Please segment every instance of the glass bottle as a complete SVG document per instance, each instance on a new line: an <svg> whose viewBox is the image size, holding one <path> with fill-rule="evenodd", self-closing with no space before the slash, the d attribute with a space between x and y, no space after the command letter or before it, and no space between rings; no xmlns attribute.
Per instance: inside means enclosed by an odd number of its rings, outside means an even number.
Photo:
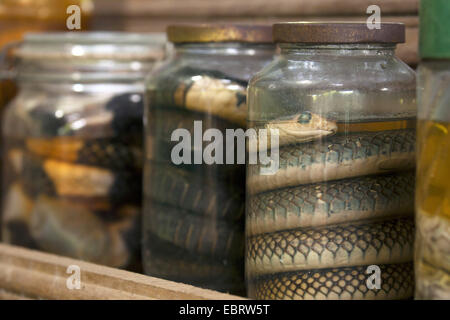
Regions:
<svg viewBox="0 0 450 320"><path fill-rule="evenodd" d="M416 291L415 299L450 299L450 133L450 43L448 35L450 24L448 17L450 13L450 5L448 1L433 0L431 1L422 1L420 13L421 24L420 43L420 55L422 60L418 69L418 111L417 153L416 212L416 223L417 227L415 259Z"/></svg>
<svg viewBox="0 0 450 320"><path fill-rule="evenodd" d="M221 25L179 25L168 27L168 37L175 47L175 53L172 59L154 73L147 84L146 129L146 156L144 172L144 192L143 255L145 272L149 275L230 293L244 295L244 218L245 196L245 164L237 161L241 156L245 156L245 149L238 150L237 145L225 148L226 130L246 129L246 89L249 78L273 58L275 48L272 42L271 26ZM208 151L214 143L218 147L216 153ZM179 149L184 142L185 149Z"/></svg>
<svg viewBox="0 0 450 320"><path fill-rule="evenodd" d="M404 42L404 25L385 23L379 29L369 30L365 23L282 23L274 25L274 38L279 45L280 53L278 59L254 76L249 85L249 126L259 133L257 143L248 155L258 152L258 161L247 164L246 271L249 298L261 299L392 299L411 298L414 286L412 261L414 232L413 222L415 149L415 72L395 56L396 43ZM267 165L262 161L266 153L271 154Z"/></svg>

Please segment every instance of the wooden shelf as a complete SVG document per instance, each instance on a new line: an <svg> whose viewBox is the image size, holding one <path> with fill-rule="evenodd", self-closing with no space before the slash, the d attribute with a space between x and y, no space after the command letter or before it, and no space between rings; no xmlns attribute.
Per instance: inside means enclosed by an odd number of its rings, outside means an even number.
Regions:
<svg viewBox="0 0 450 320"><path fill-rule="evenodd" d="M382 15L392 14L396 15L417 14L419 0L249 0L245 1L237 0L223 0L219 1L201 0L94 0L95 6L95 16L114 16L181 17L189 16L194 17L226 17L237 16L241 17L270 16L297 16L301 17L310 16L353 15L365 14L367 7L371 5L378 5L382 11Z"/></svg>
<svg viewBox="0 0 450 320"><path fill-rule="evenodd" d="M366 10L369 5L380 5L382 22L400 22L406 24L406 43L398 46L397 55L404 61L412 66L418 65L418 28L419 24L418 11L418 0L283 0L279 1L269 0L251 0L245 1L235 0L210 1L206 0L95 0L95 9L92 21L92 28L96 30L120 30L132 32L164 32L167 26L176 23L239 23L272 24L276 22L295 21L365 21L368 17Z"/></svg>
<svg viewBox="0 0 450 320"><path fill-rule="evenodd" d="M160 279L71 259L17 247L0 244L0 299L36 299L67 300L79 299L84 300L155 300L239 300L243 298ZM67 273L68 266L79 266L81 284L80 289L69 289L66 283L71 274Z"/></svg>

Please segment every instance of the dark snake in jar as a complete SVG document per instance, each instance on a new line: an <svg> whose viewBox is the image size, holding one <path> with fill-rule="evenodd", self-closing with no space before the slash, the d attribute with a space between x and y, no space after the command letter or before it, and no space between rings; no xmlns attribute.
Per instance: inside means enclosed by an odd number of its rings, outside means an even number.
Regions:
<svg viewBox="0 0 450 320"><path fill-rule="evenodd" d="M194 138L194 121L201 121L202 131L213 127L223 133L228 129L245 128L247 110L246 105L246 91L247 81L236 79L217 71L201 70L186 67L159 80L157 89L148 91L150 104L150 111L147 118L146 139L146 166L144 172L144 192L146 214L144 218L144 266L147 274L202 287L245 296L244 275L245 165L196 164L184 163L178 165L172 164L171 153L173 148L178 142L171 141L171 134L178 129L184 129ZM192 157L199 145L192 145L186 150ZM201 147L205 148L209 143L202 141Z"/></svg>
<svg viewBox="0 0 450 320"><path fill-rule="evenodd" d="M95 112L84 114L83 123L86 125L70 132L70 118L55 119L53 115L38 109L31 111L36 126L41 125L42 136L10 141L7 153L10 169L7 175L11 176L9 189L4 200L4 237L7 241L67 256L115 267L124 267L139 271L139 251L140 207L142 188L142 116L143 112L142 95L133 93L116 96L109 101L99 113L98 105L92 108Z"/></svg>

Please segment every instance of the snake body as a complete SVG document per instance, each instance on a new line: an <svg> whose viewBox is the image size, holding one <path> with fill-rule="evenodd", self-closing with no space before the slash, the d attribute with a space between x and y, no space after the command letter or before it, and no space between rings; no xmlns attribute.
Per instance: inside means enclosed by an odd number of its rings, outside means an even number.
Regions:
<svg viewBox="0 0 450 320"><path fill-rule="evenodd" d="M279 160L279 170L273 175L260 175L261 165L250 165L247 184L249 192L253 194L288 186L362 176L367 175L387 173L398 170L413 169L415 165L415 130L408 129L397 132L382 131L382 132L336 135L321 143L312 142L303 144L298 144L280 149Z"/></svg>
<svg viewBox="0 0 450 320"><path fill-rule="evenodd" d="M178 247L182 248L194 255L203 255L215 258L234 260L242 259L244 251L244 245L243 228L241 224L237 223L229 223L213 217L208 218L192 214L185 210L154 203L149 209L152 213L147 222L149 226L148 230L161 239L172 243Z"/></svg>
<svg viewBox="0 0 450 320"><path fill-rule="evenodd" d="M414 205L414 179L415 131L413 127L406 128L391 122L395 128L390 130L384 125L379 126L382 130L353 130L352 124L346 125L346 132L332 130L321 130L323 136L312 135L309 139L302 134L280 139L279 168L273 175L261 174L262 165L249 165L247 181L248 192L246 222L247 237L246 266L250 297L261 299L399 299L411 297L413 292L413 279L411 263L413 251L414 227L412 216ZM379 265L384 286L380 291L369 289L366 284L368 277L366 270L369 265ZM354 128L376 128L377 125L355 123ZM288 129L295 130L294 121L298 121L298 115ZM274 125L280 127L284 120ZM330 127L328 120L322 122ZM306 132L312 127L310 123Z"/></svg>
<svg viewBox="0 0 450 320"><path fill-rule="evenodd" d="M158 78L158 90L151 90L147 92L154 106L158 108L174 107L183 110L203 113L207 115L227 120L235 124L239 127L246 127L247 108L246 97L246 90L249 79L243 79L231 76L219 71L193 68L188 66L185 66L176 71Z"/></svg>
<svg viewBox="0 0 450 320"><path fill-rule="evenodd" d="M247 268L257 274L298 270L311 270L323 268L345 267L357 265L361 263L368 264L380 264L408 262L412 258L413 249L414 233L413 220L406 218L372 222L361 222L328 226L317 228L301 228L254 236L248 239L247 255L248 259Z"/></svg>
<svg viewBox="0 0 450 320"><path fill-rule="evenodd" d="M414 172L407 171L403 173L345 179L338 181L334 181L303 185L281 189L259 194L251 198L248 202L246 229L249 236L257 234L274 232L292 228L307 227L315 227L369 219L401 216L411 214L414 210L413 206L414 200L414 183L415 177Z"/></svg>
<svg viewBox="0 0 450 320"><path fill-rule="evenodd" d="M347 299L359 300L360 299L379 299L383 300L390 299L409 299L414 289L413 268L412 263L401 263L397 264L379 265L381 273L381 286L379 290L372 290L368 288L367 283L368 277L366 271L369 266L364 266L309 270L305 271L289 272L272 275L257 277L250 281L250 286L249 295L259 297L260 299L281 300L309 300L326 299L330 300Z"/></svg>
<svg viewBox="0 0 450 320"><path fill-rule="evenodd" d="M72 137L64 137L60 138L52 138L48 139L38 138L31 138L26 140L27 149L36 155L46 157L64 162L75 163L88 166L92 166L117 170L126 170L132 168L142 168L142 159L143 157L142 146L129 144L116 138L102 138L93 140L89 140Z"/></svg>
<svg viewBox="0 0 450 320"><path fill-rule="evenodd" d="M172 281L185 282L189 279L189 283L195 286L204 287L221 288L222 291L245 295L245 291L241 281L244 277L244 265L233 262L226 259L220 259L199 254L191 254L184 249L177 246L170 241L166 241L151 232L147 232L145 239L143 257L144 261L152 261L143 265L146 273L159 278L171 279Z"/></svg>
<svg viewBox="0 0 450 320"><path fill-rule="evenodd" d="M25 152L15 149L12 150L13 155L20 164L18 169L21 175L21 180L24 181L25 188L31 193L43 193L50 195L61 197L76 198L98 198L109 199L114 203L121 203L126 202L139 203L140 199L141 184L137 183L141 178L138 170L114 170L98 166L90 166L73 162L63 161L47 157L42 158L33 153L28 150Z"/></svg>
<svg viewBox="0 0 450 320"><path fill-rule="evenodd" d="M241 177L231 176L229 180L213 180L205 173L199 174L170 166L153 163L145 174L145 179L157 181L159 185L153 185L145 189L145 195L150 201L153 199L159 203L169 205L187 210L201 217L210 218L227 221L240 221L244 218L245 204L242 200L246 189L234 187L237 185L242 184L246 181L242 174Z"/></svg>
<svg viewBox="0 0 450 320"><path fill-rule="evenodd" d="M221 72L184 67L158 78L158 83L154 89L148 91L150 106L146 121L146 163L144 171L145 197L144 206L146 214L144 218L144 265L146 274L217 290L241 295L245 295L244 272L244 245L245 165L195 164L187 164L173 165L171 158L171 151L178 141L171 141L172 133L177 129L184 129L194 138L194 121L201 121L202 131L213 128L225 133L226 129L245 128L247 111L246 100L246 88L248 79L237 79ZM201 141L202 150L195 150L200 146L192 144L187 152L192 156L195 152L202 151L210 142Z"/></svg>

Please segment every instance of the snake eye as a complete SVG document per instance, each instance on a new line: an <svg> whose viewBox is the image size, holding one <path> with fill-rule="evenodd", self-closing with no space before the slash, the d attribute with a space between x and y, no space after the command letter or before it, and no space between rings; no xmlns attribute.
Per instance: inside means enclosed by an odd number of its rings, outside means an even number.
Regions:
<svg viewBox="0 0 450 320"><path fill-rule="evenodd" d="M312 117L311 113L307 111L304 112L300 115L298 119L298 123L302 124L306 124L309 123Z"/></svg>

